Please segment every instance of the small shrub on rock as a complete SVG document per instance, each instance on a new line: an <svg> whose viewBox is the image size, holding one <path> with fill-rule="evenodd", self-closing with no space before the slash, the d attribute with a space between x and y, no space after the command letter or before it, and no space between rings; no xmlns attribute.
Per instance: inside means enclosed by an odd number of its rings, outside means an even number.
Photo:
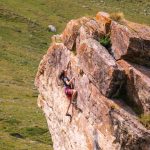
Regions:
<svg viewBox="0 0 150 150"><path fill-rule="evenodd" d="M100 38L99 42L101 42L99 43L105 47L105 48L109 48L111 44L111 41L109 36L105 36L101 38Z"/></svg>

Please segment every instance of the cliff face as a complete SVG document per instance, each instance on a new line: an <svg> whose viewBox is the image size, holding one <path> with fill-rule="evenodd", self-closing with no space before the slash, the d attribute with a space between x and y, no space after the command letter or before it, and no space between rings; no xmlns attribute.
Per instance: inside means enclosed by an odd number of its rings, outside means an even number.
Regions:
<svg viewBox="0 0 150 150"><path fill-rule="evenodd" d="M105 13L99 12L94 19L84 17L76 20L71 20L67 25L64 31L61 35L56 35L52 37L52 43L46 54L41 61L36 77L35 83L39 91L38 106L41 107L45 114L55 150L114 150L149 150L150 146L150 131L143 126L131 108L126 105L126 101L131 102L134 107L138 108L139 113L149 114L150 110L150 71L149 67L150 59L150 28L146 26L132 23L124 20L122 25L110 19L109 14ZM71 77L75 76L74 88L78 91L77 104L82 111L78 111L72 105L69 112L72 116L72 120L70 123L70 117L65 115L69 102L68 98L66 97L62 83L58 77L61 71L68 68L68 76ZM110 36L111 44L104 46L98 41L104 38L106 34Z"/></svg>

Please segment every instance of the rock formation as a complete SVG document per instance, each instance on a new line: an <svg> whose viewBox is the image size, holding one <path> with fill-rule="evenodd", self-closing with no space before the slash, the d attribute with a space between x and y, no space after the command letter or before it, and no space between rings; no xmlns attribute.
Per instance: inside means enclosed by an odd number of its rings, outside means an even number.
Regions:
<svg viewBox="0 0 150 150"><path fill-rule="evenodd" d="M149 113L150 109L150 67L149 69L143 66L136 65L131 63L129 63L123 60L118 61L118 63L125 69L127 77L127 82L126 86L127 94L128 98L133 105L138 108L141 113L143 112L146 113L144 114Z"/></svg>
<svg viewBox="0 0 150 150"><path fill-rule="evenodd" d="M38 105L44 112L52 138L54 150L138 150L150 150L150 131L141 124L136 113L132 109L132 107L137 107L139 111L137 113L149 115L150 111L150 69L148 68L150 61L150 27L145 26L132 23L125 20L123 25L111 20L108 13L100 12L93 18L88 18L84 17L76 20L71 20L67 25L63 33L52 37L53 42L41 61L39 67L35 80L35 84L39 91ZM72 106L69 111L72 116L72 120L70 123L70 117L65 115L68 106L70 102L65 95L62 83L58 77L61 71L68 68L68 75L70 78L74 76L75 77L74 88L78 91L77 104L82 111L81 113ZM109 48L105 48L99 40L104 38L106 36L110 36L111 41L111 45ZM135 28L134 29L140 34L134 34L130 27L134 24ZM130 107L126 104L133 104ZM136 63L141 64L142 66L135 64Z"/></svg>
<svg viewBox="0 0 150 150"><path fill-rule="evenodd" d="M111 33L112 49L114 56L117 59L115 60L121 59L125 59L138 64L145 65L149 67L150 67L150 27L133 23L126 21L124 24L126 25L121 25L115 22L112 22L111 27Z"/></svg>

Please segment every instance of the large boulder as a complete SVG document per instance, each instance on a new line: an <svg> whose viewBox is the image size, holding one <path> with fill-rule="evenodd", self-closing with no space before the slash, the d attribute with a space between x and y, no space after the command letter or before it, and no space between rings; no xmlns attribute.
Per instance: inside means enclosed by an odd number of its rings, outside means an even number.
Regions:
<svg viewBox="0 0 150 150"><path fill-rule="evenodd" d="M87 39L83 41L82 41L78 50L78 53L80 65L83 69L83 71L87 74L89 78L93 83L102 93L104 95L107 97L112 97L117 91L124 80L124 73L122 68L117 65L114 59L102 45L97 41L93 39Z"/></svg>
<svg viewBox="0 0 150 150"><path fill-rule="evenodd" d="M139 112L140 113L150 114L150 69L145 67L129 63L123 60L119 60L118 63L125 70L127 77L127 82L126 86L128 99L130 100L130 104L131 104L135 105Z"/></svg>
<svg viewBox="0 0 150 150"><path fill-rule="evenodd" d="M65 46L70 50L72 50L73 46L74 47L76 39L78 35L80 27L88 21L89 21L89 18L83 17L82 18L75 20L71 20L67 25L62 34L62 40Z"/></svg>
<svg viewBox="0 0 150 150"><path fill-rule="evenodd" d="M52 37L52 44L42 59L35 80L35 84L39 92L38 105L44 112L52 138L54 150L111 150L149 150L150 140L150 131L143 126L139 121L139 119L132 109L125 104L126 99L122 100L120 96L118 100L113 96L122 91L122 85L127 86L129 94L135 102L141 102L140 107L142 107L145 112L148 112L149 106L149 71L148 71L142 67L137 67L120 62L115 60L109 53L106 48L101 45L97 40L97 35L100 36L108 31L102 32L101 29L105 29L105 19L98 18L99 22L93 19L82 18L69 22L63 33ZM72 104L68 112L72 115L72 120L66 115L66 111L70 102L70 101L65 94L63 85L59 77L61 70L68 68L68 77L71 78L75 76L74 87L77 91L77 104L78 110ZM126 41L119 41L121 46ZM130 88L136 89L130 92ZM127 78L127 82L126 84L125 71ZM76 50L76 53L70 50ZM128 83L132 85L130 87ZM135 55L135 57L140 57ZM118 36L121 36L117 33Z"/></svg>
<svg viewBox="0 0 150 150"><path fill-rule="evenodd" d="M112 48L112 52L116 60L123 59L125 59L135 63L143 65L150 66L150 27L144 25L134 24L126 21L126 22L123 23L126 25L122 25L118 23L113 21L111 25L111 36Z"/></svg>
<svg viewBox="0 0 150 150"><path fill-rule="evenodd" d="M105 36L104 35L104 34L100 29L100 27L98 23L95 19L91 19L88 21L80 27L78 37L77 35L76 42L76 49L78 49L80 45L80 41L82 41L89 38L92 38L98 41L100 38L101 37Z"/></svg>
<svg viewBox="0 0 150 150"><path fill-rule="evenodd" d="M141 125L133 112L124 104L120 101L117 103L103 96L100 91L95 85L95 81L91 81L87 72L80 72L83 68L83 67L79 62L80 57L75 56L65 47L63 43L56 43L50 47L47 53L43 58L39 67L36 79L36 85L40 93L38 100L38 106L42 108L47 120L49 130L50 130L53 142L53 146L55 150L90 150L94 149L115 150L125 149L142 150L148 150L149 141L150 135L149 131ZM75 76L75 88L78 92L77 103L78 107L83 110L80 113L72 107L70 108L69 112L72 116L72 122L69 117L65 116L69 101L64 93L64 89L59 82L58 78L59 72L68 66L69 77ZM107 64L103 63L103 67L107 66L108 68L112 68L112 71L114 71L113 67L116 64L107 55L98 59L108 59ZM89 67L85 64L84 68ZM95 54L99 55L95 50ZM106 76L102 77L108 77L106 72ZM93 60L91 61L97 62ZM92 57L95 58L96 56ZM109 83L109 77L108 80Z"/></svg>
<svg viewBox="0 0 150 150"><path fill-rule="evenodd" d="M104 33L100 31L100 27L96 20L92 19L91 19L83 25L81 27L79 31L80 40L82 41L89 38L93 38L97 40L100 39L98 38L104 35Z"/></svg>

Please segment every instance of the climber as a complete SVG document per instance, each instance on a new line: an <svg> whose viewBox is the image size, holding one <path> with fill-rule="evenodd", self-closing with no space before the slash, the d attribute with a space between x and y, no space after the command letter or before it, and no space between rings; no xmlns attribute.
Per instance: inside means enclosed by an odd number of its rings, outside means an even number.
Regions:
<svg viewBox="0 0 150 150"><path fill-rule="evenodd" d="M66 70L62 70L61 75L60 73L59 79L63 81L65 89L65 93L68 98L70 101L70 103L67 109L66 116L70 116L71 118L71 116L68 112L71 104L74 104L72 105L76 108L74 109L78 109L77 106L76 97L77 99L77 92L74 88L73 81L75 80L74 76L70 81L69 78L67 76L67 68Z"/></svg>

